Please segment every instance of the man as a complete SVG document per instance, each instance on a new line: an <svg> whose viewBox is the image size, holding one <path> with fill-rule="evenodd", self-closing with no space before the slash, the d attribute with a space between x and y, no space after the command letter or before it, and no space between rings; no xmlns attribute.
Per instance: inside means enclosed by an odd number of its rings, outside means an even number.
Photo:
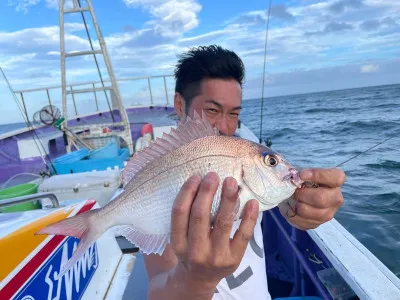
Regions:
<svg viewBox="0 0 400 300"><path fill-rule="evenodd" d="M262 246L262 237L258 204L254 199L246 204L244 216L241 221L233 221L233 215L238 194L237 182L232 178L228 178L224 181L220 207L214 227L210 230L210 207L220 180L215 173L209 173L205 178L193 177L184 184L175 201L171 218L171 243L167 246L163 255L148 255L144 257L149 278L148 299L244 299L252 296L252 300L261 299L270 299L267 286L264 260L255 254L250 244L254 243ZM237 127L242 99L242 83L244 76L244 65L235 53L217 46L209 46L190 50L180 58L175 72L176 82L174 104L177 115L182 119L196 111L200 114L204 111L209 121L225 135L233 135ZM344 183L345 177L344 173L337 169L310 169L301 171L301 178L319 185L321 187L300 189L296 191L293 203L282 203L279 210L291 225L303 230L314 228L331 219L343 202L340 186ZM251 276L246 276L246 283L239 282L233 273L237 271L241 273L246 266L251 266Z"/></svg>

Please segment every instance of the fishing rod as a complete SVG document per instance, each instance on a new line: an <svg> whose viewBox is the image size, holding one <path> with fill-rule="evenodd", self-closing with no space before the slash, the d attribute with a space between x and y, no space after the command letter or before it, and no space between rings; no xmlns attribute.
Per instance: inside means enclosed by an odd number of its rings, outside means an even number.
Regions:
<svg viewBox="0 0 400 300"><path fill-rule="evenodd" d="M51 165L53 170L55 171L55 169L50 157L47 153L34 127L30 121L29 120L28 115L24 113L20 103L14 92L14 91L2 68L0 66L0 70L6 82L9 89L18 108L27 127L32 130L33 134L33 140L40 154L40 156L43 162L47 169L49 169L49 168L48 164L44 158L46 155ZM42 152L42 150L44 152L44 156ZM40 145L42 147L39 147L39 143Z"/></svg>
<svg viewBox="0 0 400 300"><path fill-rule="evenodd" d="M272 0L270 0L269 3L268 11L267 24L265 36L264 58L263 72L262 91L261 107L260 116L260 126L259 141L261 144L262 140L262 131L263 117L264 97L265 74L266 66L266 55L268 38L269 26L270 14L271 8L271 4ZM270 140L266 142L270 146L266 145L269 147L273 144Z"/></svg>

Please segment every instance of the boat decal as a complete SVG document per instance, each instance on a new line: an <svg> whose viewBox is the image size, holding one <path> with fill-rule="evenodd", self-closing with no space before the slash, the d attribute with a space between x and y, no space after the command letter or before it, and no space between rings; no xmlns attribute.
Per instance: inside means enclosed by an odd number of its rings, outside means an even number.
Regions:
<svg viewBox="0 0 400 300"><path fill-rule="evenodd" d="M60 209L48 215L42 217L16 230L4 237L0 239L0 255L1 259L0 278L1 282L0 287L13 270L15 271L18 269L18 265L24 265L24 260L29 261L36 253L42 247L51 239L51 236L43 235L39 235L35 236L34 233L40 228L42 228L48 224L64 219L70 215L73 215L73 208L69 208L68 210Z"/></svg>
<svg viewBox="0 0 400 300"><path fill-rule="evenodd" d="M60 217L60 211L57 211L18 230L22 230L17 238L14 232L0 241L1 251L5 251L4 246L8 246L7 257L11 257L9 254L15 252L15 241L19 242L27 237L35 237L30 242L34 241L36 248L19 263L6 277L1 279L0 288L0 299L10 299L15 295L26 295L22 298L18 297L14 299L30 299L30 296L24 292L31 292L32 287L42 293L45 291L45 285L53 295L54 291L65 293L65 299L69 299L71 292L67 289L73 280L78 287L73 290L84 290L81 286L87 284L97 267L98 256L97 255L97 247L95 243L85 254L85 255L74 267L57 282L54 275L59 271L61 264L67 257L72 257L72 251L79 240L73 237L57 236L48 236L44 235L34 236L33 232L35 232L47 225L54 222L54 213L60 219L90 210L95 205L96 201L88 200L84 204L79 206L74 209L69 209L67 213L64 210L64 217ZM63 280L65 281L62 289L57 291ZM90 263L87 262L87 255L90 255ZM6 261L3 264L8 266L8 271L10 268ZM54 287L56 281L58 286ZM29 230L24 232L24 228ZM47 299L52 299L55 297L50 297ZM6 243L11 241L13 244ZM39 288L43 283L43 287ZM42 294L39 298L43 298ZM32 299L39 299L35 297Z"/></svg>

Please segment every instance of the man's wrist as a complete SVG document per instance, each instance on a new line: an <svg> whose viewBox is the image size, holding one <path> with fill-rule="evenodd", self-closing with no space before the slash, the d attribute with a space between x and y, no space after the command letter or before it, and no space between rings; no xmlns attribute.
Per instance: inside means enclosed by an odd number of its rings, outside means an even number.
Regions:
<svg viewBox="0 0 400 300"><path fill-rule="evenodd" d="M178 263L172 271L171 276L175 278L169 282L167 280L167 284L172 283L176 289L184 291L192 299L211 299L213 296L217 286L218 282L209 278L194 278L187 269L182 263Z"/></svg>

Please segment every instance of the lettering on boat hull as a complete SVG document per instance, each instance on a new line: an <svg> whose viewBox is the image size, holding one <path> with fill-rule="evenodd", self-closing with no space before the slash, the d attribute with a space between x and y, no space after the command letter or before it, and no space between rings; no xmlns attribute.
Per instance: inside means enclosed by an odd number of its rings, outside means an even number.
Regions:
<svg viewBox="0 0 400 300"><path fill-rule="evenodd" d="M80 299L84 293L98 267L99 261L97 247L96 243L91 246L80 260L65 274L59 279L58 274L61 268L71 257L78 244L79 240L69 236L65 241L44 263L19 292L15 295L14 299L31 300L39 299L56 300L67 299L65 300L76 299Z"/></svg>

